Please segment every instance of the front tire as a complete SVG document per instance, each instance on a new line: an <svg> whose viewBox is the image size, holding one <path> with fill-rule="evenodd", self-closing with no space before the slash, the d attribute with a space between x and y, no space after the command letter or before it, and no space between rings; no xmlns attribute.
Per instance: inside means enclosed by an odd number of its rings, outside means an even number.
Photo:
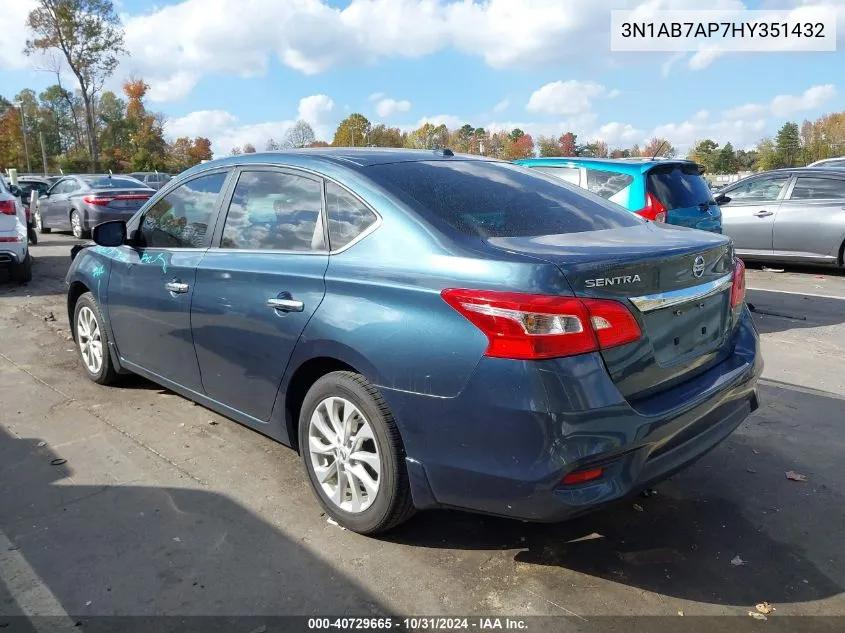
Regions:
<svg viewBox="0 0 845 633"><path fill-rule="evenodd" d="M24 284L30 282L32 279L32 258L28 251L23 261L13 265L11 271L11 277L13 281L19 284Z"/></svg>
<svg viewBox="0 0 845 633"><path fill-rule="evenodd" d="M70 219L73 236L78 239L88 238L91 232L85 229L80 215L76 209L71 212Z"/></svg>
<svg viewBox="0 0 845 633"><path fill-rule="evenodd" d="M44 226L40 211L34 211L34 218L35 226L39 233L44 234L48 234L51 232L51 228Z"/></svg>
<svg viewBox="0 0 845 633"><path fill-rule="evenodd" d="M94 382L103 385L111 384L115 382L117 375L114 365L110 356L108 335L104 326L104 320L99 306L92 293L86 292L80 296L74 309L73 328L73 333L80 359L87 375Z"/></svg>
<svg viewBox="0 0 845 633"><path fill-rule="evenodd" d="M333 372L317 380L307 393L299 416L299 444L304 466L315 494L328 515L345 528L363 534L373 534L391 529L409 518L414 512L405 460L405 452L395 420L378 390L360 375L353 372Z"/></svg>

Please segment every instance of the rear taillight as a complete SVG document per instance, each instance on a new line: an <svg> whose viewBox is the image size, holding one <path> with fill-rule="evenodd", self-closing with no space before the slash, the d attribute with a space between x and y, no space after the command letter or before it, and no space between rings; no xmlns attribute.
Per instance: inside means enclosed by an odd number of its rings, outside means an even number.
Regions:
<svg viewBox="0 0 845 633"><path fill-rule="evenodd" d="M638 340L641 336L640 328L630 311L622 304L616 301L489 291L458 289L446 289L440 294L445 301L482 331L488 338L489 344L485 356L527 360L570 356L618 346Z"/></svg>
<svg viewBox="0 0 845 633"><path fill-rule="evenodd" d="M22 241L22 238L18 236L13 236L15 237L0 237L0 243L18 243Z"/></svg>
<svg viewBox="0 0 845 633"><path fill-rule="evenodd" d="M16 215L17 211L15 202L11 200L5 201L0 201L0 214L11 215Z"/></svg>
<svg viewBox="0 0 845 633"><path fill-rule="evenodd" d="M599 479L603 476L603 468L593 468L591 469L576 471L565 475L562 481L563 485L575 485Z"/></svg>
<svg viewBox="0 0 845 633"><path fill-rule="evenodd" d="M666 209L650 192L646 194L646 204L644 208L636 212L640 216L652 221L662 223L666 223Z"/></svg>
<svg viewBox="0 0 845 633"><path fill-rule="evenodd" d="M112 196L104 195L89 195L83 198L84 202L96 206L106 206L115 200L147 200L151 196L143 194L127 194L125 195L116 195Z"/></svg>
<svg viewBox="0 0 845 633"><path fill-rule="evenodd" d="M744 262L738 258L735 261L732 283L730 304L732 309L738 307L744 302L746 293L745 268Z"/></svg>

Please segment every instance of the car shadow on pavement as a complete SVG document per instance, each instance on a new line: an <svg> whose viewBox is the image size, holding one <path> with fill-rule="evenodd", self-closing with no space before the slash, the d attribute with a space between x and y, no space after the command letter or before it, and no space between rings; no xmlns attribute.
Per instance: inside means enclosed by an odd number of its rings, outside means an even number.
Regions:
<svg viewBox="0 0 845 633"><path fill-rule="evenodd" d="M38 246L31 248L33 263L32 269L33 277L31 281L25 284L19 284L12 281L4 271L0 271L0 296L20 295L27 296L43 296L54 295L58 296L66 294L67 288L64 283L64 278L71 263L69 247L66 255L43 255L38 252Z"/></svg>
<svg viewBox="0 0 845 633"><path fill-rule="evenodd" d="M788 385L762 387L764 407L722 445L687 470L659 486L657 496L631 498L596 513L558 524L536 524L449 511L424 512L385 538L418 547L479 550L514 550L513 561L526 573L546 567L558 567L655 593L711 604L745 606L767 601L776 605L821 600L842 594L845 583L845 550L841 547L840 526L845 525L845 497L834 483L845 480L842 458L843 436L840 420L844 399L797 391ZM535 574L531 577L547 586L550 595L569 592L565 575ZM787 470L809 475L809 481L797 482L786 479Z"/></svg>
<svg viewBox="0 0 845 633"><path fill-rule="evenodd" d="M85 478L86 466L79 465L83 475L37 438L16 439L0 426L0 528L35 575L74 619L82 621L102 615L336 615L387 615L379 600L306 549L303 542L283 533L231 499L202 488L199 483L186 480L185 487L152 487L128 485L79 485L73 479ZM0 630L8 625L9 618L23 613L17 598L37 589L12 570L0 570ZM238 630L258 630L259 624L240 623ZM168 630L185 630L183 623Z"/></svg>
<svg viewBox="0 0 845 633"><path fill-rule="evenodd" d="M845 299L829 298L814 296L804 296L777 292L748 290L747 301L760 334L767 334L795 329L803 329L845 324Z"/></svg>

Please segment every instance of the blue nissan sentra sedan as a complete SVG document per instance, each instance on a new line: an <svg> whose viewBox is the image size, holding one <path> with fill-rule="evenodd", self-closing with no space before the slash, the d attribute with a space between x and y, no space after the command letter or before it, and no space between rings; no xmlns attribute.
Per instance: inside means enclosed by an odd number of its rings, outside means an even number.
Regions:
<svg viewBox="0 0 845 633"><path fill-rule="evenodd" d="M450 507L534 521L559 521L635 493L682 469L727 437L758 405L756 382L762 367L757 334L745 302L744 267L725 236L649 222L603 199L538 171L495 160L438 151L334 148L233 156L193 167L163 187L128 222L112 221L94 227L94 244L76 249L68 275L68 315L84 370L95 383L110 384L122 373L136 373L299 450L315 494L328 514L350 530L374 534L399 524L418 509Z"/></svg>

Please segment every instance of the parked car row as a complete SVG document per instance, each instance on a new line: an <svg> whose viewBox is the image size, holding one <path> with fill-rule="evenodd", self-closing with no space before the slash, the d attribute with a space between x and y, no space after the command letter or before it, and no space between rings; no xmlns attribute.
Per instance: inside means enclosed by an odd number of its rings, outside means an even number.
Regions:
<svg viewBox="0 0 845 633"><path fill-rule="evenodd" d="M68 277L68 316L82 365L90 380L109 385L122 373L136 373L299 450L311 486L329 516L346 528L373 534L399 524L420 508L450 507L534 521L555 521L589 511L649 487L681 469L722 441L758 406L756 383L762 368L758 336L745 303L744 266L725 235L646 220L612 202L537 169L448 151L331 148L232 156L195 166L152 194L129 219L110 220L93 226L94 243L74 246ZM714 216L698 208L696 172L684 161L651 165L632 162L630 175L628 199L651 199L673 218L696 224ZM47 198L66 214L71 207L55 191Z"/></svg>
<svg viewBox="0 0 845 633"><path fill-rule="evenodd" d="M515 161L522 165L543 171L619 204L649 220L715 232L722 232L721 213L709 187L701 174L701 167L692 161L641 158L623 159L570 158L538 158Z"/></svg>
<svg viewBox="0 0 845 633"><path fill-rule="evenodd" d="M48 233L52 230L70 230L76 238L89 237L91 229L98 223L116 219L129 219L156 190L129 176L118 176L110 174L66 175L39 196L33 218L36 229L41 233Z"/></svg>
<svg viewBox="0 0 845 633"><path fill-rule="evenodd" d="M552 175L625 207L650 220L716 232L723 232L733 240L737 254L747 259L845 266L845 158L823 160L805 168L782 169L753 175L714 190L710 189L695 162L683 160L562 158L523 159L517 163Z"/></svg>

